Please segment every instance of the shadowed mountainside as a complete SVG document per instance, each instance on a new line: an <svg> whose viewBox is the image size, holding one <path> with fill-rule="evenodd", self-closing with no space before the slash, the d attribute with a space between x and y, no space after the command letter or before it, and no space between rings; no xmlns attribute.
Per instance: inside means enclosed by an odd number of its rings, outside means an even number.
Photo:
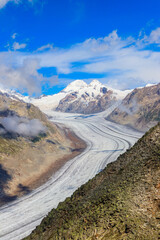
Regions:
<svg viewBox="0 0 160 240"><path fill-rule="evenodd" d="M9 97L6 94L0 93L0 184L1 188L0 197L0 205L14 199L19 196L26 194L31 190L45 182L52 174L64 164L64 162L78 154L84 147L84 143L80 141L74 134L63 128L58 127L47 119L46 115L41 112L38 108L31 104L25 103L23 101ZM35 135L34 131L37 127L38 130ZM41 133L41 128L46 131Z"/></svg>
<svg viewBox="0 0 160 240"><path fill-rule="evenodd" d="M120 156L116 162L111 163L99 174L87 183L82 186L69 198L58 205L57 209L53 209L37 228L32 233L29 237L25 238L25 240L49 240L72 239L76 240L83 239L91 240L98 239L116 240L135 239L155 240L160 238L160 122L159 124L146 133L130 150Z"/></svg>
<svg viewBox="0 0 160 240"><path fill-rule="evenodd" d="M113 121L120 124L127 125L142 131L146 131L150 128L154 126L159 120L160 122L160 82L159 84L142 88L138 88L134 90L125 97L120 106L117 107L107 118L107 120Z"/></svg>

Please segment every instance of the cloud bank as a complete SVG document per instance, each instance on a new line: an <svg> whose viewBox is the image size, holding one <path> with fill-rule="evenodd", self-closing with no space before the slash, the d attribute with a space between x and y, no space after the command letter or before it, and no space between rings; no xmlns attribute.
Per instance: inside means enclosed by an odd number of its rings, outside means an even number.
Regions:
<svg viewBox="0 0 160 240"><path fill-rule="evenodd" d="M43 76L42 74L38 72L39 68L40 68L38 59L30 58L24 58L23 60L22 58L22 63L18 65L13 67L11 64L0 64L0 83L3 88L13 89L17 89L23 93L27 92L30 95L35 94L33 93L39 94L41 93L41 89L42 85L47 83L48 81L51 86L54 86L54 84L58 84L57 80L58 82L57 76L48 77L48 78Z"/></svg>
<svg viewBox="0 0 160 240"><path fill-rule="evenodd" d="M35 92L39 92L40 90L40 81L44 80L43 79L42 75L37 72L38 66L38 61L33 59L32 60L26 59L25 59L22 64L21 66L13 68L14 67L3 65L2 63L0 66L0 83L7 88L16 88L23 92L27 91L30 95L31 94Z"/></svg>
<svg viewBox="0 0 160 240"><path fill-rule="evenodd" d="M21 48L26 46L20 44L16 47L19 51L0 52L0 84L9 88L17 88L21 91L26 91L31 94L35 92L40 93L41 86L51 82L56 85L57 83L57 76L54 76L47 78L42 74L40 74L40 69L46 69L52 67L56 68L58 75L63 73L63 81L65 81L70 74L82 73L87 76L88 74L99 75L99 80L107 84L112 87L120 89L134 88L140 86L144 86L149 83L154 84L160 82L160 28L157 28L148 35L140 33L137 39L136 39L131 36L124 38L118 35L117 31L115 30L106 36L101 38L90 38L81 43L75 44L68 48L60 48L52 47L55 45L49 44L45 45L34 51L33 52L21 51Z"/></svg>
<svg viewBox="0 0 160 240"><path fill-rule="evenodd" d="M30 120L23 117L13 116L8 116L10 117L5 117L2 119L0 121L4 128L0 128L0 134L4 134L8 132L11 133L15 133L23 136L34 137L40 134L41 133L45 133L46 131L46 127L42 125L42 124L38 119L34 119Z"/></svg>
<svg viewBox="0 0 160 240"><path fill-rule="evenodd" d="M88 74L103 74L104 76L102 80L112 87L116 87L122 89L134 87L139 86L143 86L149 83L156 83L160 82L160 28L155 29L148 36L144 34L141 38L136 39L131 36L125 38L121 38L118 34L116 30L111 33L107 36L102 38L97 39L93 38L88 39L82 43L76 44L67 49L60 49L56 48L42 53L31 54L30 58L36 56L40 61L41 67L56 67L58 73L66 75L71 73L82 72Z"/></svg>

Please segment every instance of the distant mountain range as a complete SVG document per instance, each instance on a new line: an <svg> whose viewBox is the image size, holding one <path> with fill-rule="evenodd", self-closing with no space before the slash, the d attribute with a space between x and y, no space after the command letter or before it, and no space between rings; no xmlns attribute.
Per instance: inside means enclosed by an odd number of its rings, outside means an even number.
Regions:
<svg viewBox="0 0 160 240"><path fill-rule="evenodd" d="M94 80L89 84L84 83L86 82L80 80L76 80L70 84L63 90L59 93L54 95L48 96L43 96L39 99L32 99L31 102L37 106L43 111L50 110L75 113L90 114L101 112L105 110L111 106L115 103L118 103L119 105L108 117L107 119L114 122L132 127L139 130L143 131L147 131L151 127L155 125L160 119L160 84L154 85L148 85L145 87L140 88L140 87L133 90L128 90L122 91L110 88L96 80Z"/></svg>
<svg viewBox="0 0 160 240"><path fill-rule="evenodd" d="M151 127L155 125L160 119L160 84L154 85L148 85L145 87L137 88L133 90L126 90L122 91L108 87L97 80L93 80L90 84L88 84L81 80L76 80L71 83L63 90L57 94L45 96L42 96L38 98L33 98L25 97L19 94L14 91L5 91L3 90L0 94L5 94L14 100L19 99L25 102L31 103L38 107L45 112L49 110L72 113L91 114L101 112L107 109L117 102L118 106L107 118L108 120L113 121L117 123L129 126L142 131L147 131Z"/></svg>
<svg viewBox="0 0 160 240"><path fill-rule="evenodd" d="M63 90L59 93L54 95L46 96L42 96L41 98L37 99L33 99L31 100L33 104L37 106L43 111L50 110L54 110L63 112L82 113L84 114L95 113L103 111L109 107L114 103L117 101L122 100L130 91L131 90L123 91L122 91L110 88L105 85L100 83L98 80L94 80L89 84L88 84L81 80L76 80L71 83Z"/></svg>

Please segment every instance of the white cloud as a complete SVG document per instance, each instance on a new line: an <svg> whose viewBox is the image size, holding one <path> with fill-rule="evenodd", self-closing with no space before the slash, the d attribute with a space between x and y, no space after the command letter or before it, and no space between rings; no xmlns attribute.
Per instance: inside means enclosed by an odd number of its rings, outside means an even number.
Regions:
<svg viewBox="0 0 160 240"><path fill-rule="evenodd" d="M36 94L40 94L41 92L41 86L46 83L50 85L51 87L57 84L58 84L58 78L57 76L45 77L37 71L40 69L39 61L38 59L30 58L26 58L26 56L22 58L21 59L21 63L16 64L15 54L13 57L14 66L13 67L12 60L12 54L7 55L11 57L11 62L4 61L4 64L1 63L2 62L1 58L5 57L6 56L2 54L2 56L0 57L0 83L3 89L4 88L13 89L17 89L21 91L22 92L26 92L30 94L28 95ZM21 56L22 55L17 55L18 60Z"/></svg>
<svg viewBox="0 0 160 240"><path fill-rule="evenodd" d="M17 37L17 33L13 33L11 37L13 39L15 39Z"/></svg>
<svg viewBox="0 0 160 240"><path fill-rule="evenodd" d="M38 119L34 119L30 120L26 118L22 117L14 116L9 116L7 117L1 118L0 121L4 128L0 128L0 134L4 134L8 132L11 133L16 133L25 136L34 137L40 134L40 133L44 133L46 132L46 128Z"/></svg>
<svg viewBox="0 0 160 240"><path fill-rule="evenodd" d="M158 29L152 31L149 37L149 42L152 43L160 44L160 28L156 28Z"/></svg>
<svg viewBox="0 0 160 240"><path fill-rule="evenodd" d="M160 41L160 27L157 28L157 29L150 31L152 32L148 35L144 34L146 33L142 31L140 31L139 36L140 37L137 41L136 44L137 42L137 46L139 46L141 48L145 47L145 46L153 44L157 44L159 47Z"/></svg>
<svg viewBox="0 0 160 240"><path fill-rule="evenodd" d="M41 51L53 49L53 44L49 44L42 46L35 51L37 52L41 52Z"/></svg>
<svg viewBox="0 0 160 240"><path fill-rule="evenodd" d="M153 41L158 44L158 36L156 39L155 35L158 34L160 30L156 30L156 34L153 30L150 35L145 38L146 39L137 40L132 37L124 38L119 37L116 30L114 31L107 36L103 38L99 38L97 39L91 38L81 43L73 45L68 49L54 49L46 52L33 54L32 58L36 56L36 57L40 59L40 63L41 67L56 67L59 73L67 74L75 72L82 72L94 74L101 74L106 75L106 82L117 82L120 88L127 88L131 86L142 85L142 86L148 83L156 83L160 82L160 52L158 51L146 50L145 48L148 44L147 48ZM141 46L137 44L138 41L142 42Z"/></svg>
<svg viewBox="0 0 160 240"><path fill-rule="evenodd" d="M0 9L4 8L9 2L11 3L18 4L23 2L24 1L26 2L26 0L4 0L0 0ZM28 2L33 4L34 0L27 0L27 2Z"/></svg>
<svg viewBox="0 0 160 240"><path fill-rule="evenodd" d="M41 60L40 62L41 66L46 67L57 67L58 72L60 73L64 73L66 74L75 71L76 69L72 67L72 63L77 62L94 61L98 58L104 58L108 53L112 51L116 51L117 47L122 47L126 44L123 43L118 36L116 31L113 31L113 32L104 38L100 38L96 39L92 38L88 39L82 43L76 44L72 46L68 49L60 49L56 48L50 51L39 53L33 54L33 58L35 56ZM130 43L131 39L127 39L127 43ZM118 43L120 43L120 46L118 46Z"/></svg>
<svg viewBox="0 0 160 240"><path fill-rule="evenodd" d="M45 78L36 71L42 67L55 67L58 73L66 74L80 72L92 74L103 74L103 83L107 83L111 86L115 86L122 89L126 88L130 88L138 86L143 86L149 83L156 83L160 82L160 52L158 40L155 36L158 35L159 30L153 30L149 36L138 36L142 39L135 39L130 36L126 38L122 38L118 36L117 31L114 31L107 36L98 39L90 38L81 43L76 44L67 49L59 48L53 48L48 44L39 48L38 52L29 53L17 51L18 52L6 52L0 53L0 83L4 84L6 80L9 86L18 88L19 82L22 90L24 86L28 91L32 92L37 88L39 82L45 81ZM30 70L25 71L26 67L25 59L29 59L38 62L38 66L34 67L33 74ZM156 50L147 50L153 42L158 45ZM55 77L53 77L53 82L55 82ZM5 74L7 76L4 81ZM18 79L17 82L13 79ZM46 49L50 47L52 49ZM14 74L17 77L13 77ZM5 67L9 65L10 67Z"/></svg>
<svg viewBox="0 0 160 240"><path fill-rule="evenodd" d="M0 0L0 9L4 7L5 7L8 2L12 2L16 4L17 4L21 1L17 0Z"/></svg>
<svg viewBox="0 0 160 240"><path fill-rule="evenodd" d="M17 42L14 42L12 47L14 48L12 49L16 50L14 51L26 48L27 45L25 43L21 43L21 44Z"/></svg>
<svg viewBox="0 0 160 240"><path fill-rule="evenodd" d="M23 62L22 66L14 68L10 66L2 65L0 65L0 81L1 85L7 88L12 88L21 90L22 92L26 91L30 93L28 94L31 94L35 92L39 92L40 94L40 83L43 79L43 77L41 73L40 75L37 71L39 67L39 63L38 60L34 59L25 59Z"/></svg>

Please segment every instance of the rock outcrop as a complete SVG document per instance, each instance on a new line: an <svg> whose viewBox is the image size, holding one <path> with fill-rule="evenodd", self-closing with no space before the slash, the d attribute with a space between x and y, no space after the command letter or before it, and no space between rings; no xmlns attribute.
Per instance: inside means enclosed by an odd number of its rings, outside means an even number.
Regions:
<svg viewBox="0 0 160 240"><path fill-rule="evenodd" d="M37 228L32 233L29 237L25 238L25 240L48 240L65 239L84 240L103 239L110 240L139 239L158 240L160 236L160 181L160 123L145 134L132 148L118 158L116 162L108 164L108 166L99 174L87 183L82 186L69 198L58 205L57 209L53 209Z"/></svg>
<svg viewBox="0 0 160 240"><path fill-rule="evenodd" d="M160 122L160 84L159 84L151 86L147 86L143 88L138 88L134 90L126 96L118 108L117 108L109 115L107 119L111 121L113 121L120 124L127 125L142 131L146 131L151 127L155 125L159 120Z"/></svg>
<svg viewBox="0 0 160 240"><path fill-rule="evenodd" d="M76 81L70 84L70 85L63 91L68 92L65 97L60 100L59 104L56 109L56 111L66 112L77 113L89 114L101 112L105 110L119 100L121 100L125 97L128 92L129 91L123 91L111 89L102 84L98 81L94 80L88 85L82 81Z"/></svg>

